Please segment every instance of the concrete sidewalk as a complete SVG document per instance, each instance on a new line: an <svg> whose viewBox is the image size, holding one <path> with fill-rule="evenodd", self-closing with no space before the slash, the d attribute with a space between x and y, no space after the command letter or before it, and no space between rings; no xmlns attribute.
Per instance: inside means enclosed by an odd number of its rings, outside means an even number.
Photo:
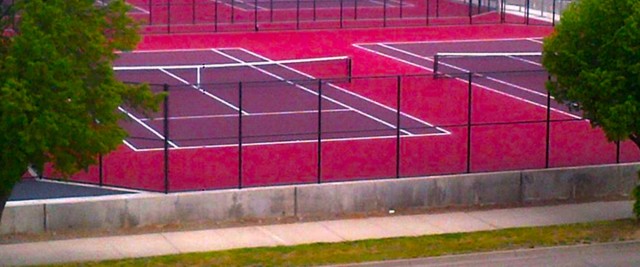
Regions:
<svg viewBox="0 0 640 267"><path fill-rule="evenodd" d="M479 231L518 227L550 225L619 219L632 217L632 201L615 201L551 206L430 214L395 216L271 225L179 232L158 233L126 236L105 237L0 245L0 266L41 264L128 258L206 251L268 246L285 246L321 242L335 242L405 236L414 236L445 233Z"/></svg>

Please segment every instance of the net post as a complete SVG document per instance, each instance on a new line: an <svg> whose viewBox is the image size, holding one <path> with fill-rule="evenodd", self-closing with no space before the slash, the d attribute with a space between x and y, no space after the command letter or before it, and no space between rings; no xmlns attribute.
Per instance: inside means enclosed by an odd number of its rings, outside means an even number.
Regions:
<svg viewBox="0 0 640 267"><path fill-rule="evenodd" d="M316 21L317 13L317 0L313 0L313 21Z"/></svg>
<svg viewBox="0 0 640 267"><path fill-rule="evenodd" d="M169 132L169 85L164 83L163 90L164 94L165 92L165 97L163 103L163 109L164 107L163 116L164 117L163 124L164 148L164 192L166 195L169 191Z"/></svg>
<svg viewBox="0 0 640 267"><path fill-rule="evenodd" d="M199 91L202 91L201 84L201 73L204 66L200 67L199 66L196 70L197 73L196 78L196 86Z"/></svg>
<svg viewBox="0 0 640 267"><path fill-rule="evenodd" d="M402 18L403 18L403 0L400 0L399 4L400 6L399 17Z"/></svg>
<svg viewBox="0 0 640 267"><path fill-rule="evenodd" d="M273 1L275 0L270 0L270 22L273 22L274 15L273 6Z"/></svg>
<svg viewBox="0 0 640 267"><path fill-rule="evenodd" d="M551 101L551 96L549 91L547 89L547 99L546 106L547 104L546 117L546 134L545 147L546 145L545 152L545 168L549 168L550 164L549 165L550 155L550 142L551 120L551 107L550 109ZM548 74L547 81L551 81L551 76L549 75Z"/></svg>
<svg viewBox="0 0 640 267"><path fill-rule="evenodd" d="M322 167L322 79L318 79L318 118L317 149L317 182L319 185L322 181L322 171L321 173Z"/></svg>
<svg viewBox="0 0 640 267"><path fill-rule="evenodd" d="M243 83L239 81L238 86L238 98L239 102L238 107L238 187L240 190L243 186L242 182L243 178L242 174L243 166L243 157L242 153L243 149L243 145L242 140L243 142L242 120L243 116L242 114L243 106L242 108L243 96Z"/></svg>
<svg viewBox="0 0 640 267"><path fill-rule="evenodd" d="M347 67L348 83L351 83L352 81L353 72L352 59L353 58L349 57L347 59Z"/></svg>
<svg viewBox="0 0 640 267"><path fill-rule="evenodd" d="M192 24L195 24L196 22L196 4L195 0L192 0Z"/></svg>
<svg viewBox="0 0 640 267"><path fill-rule="evenodd" d="M148 25L152 25L153 23L153 7L152 2L154 1L150 0L147 0L149 1L148 4L149 15L148 16L149 22L148 20Z"/></svg>
<svg viewBox="0 0 640 267"><path fill-rule="evenodd" d="M258 0L254 0L254 28L255 32L257 32L259 31L258 20Z"/></svg>
<svg viewBox="0 0 640 267"><path fill-rule="evenodd" d="M436 18L440 17L439 16L439 1L441 0L436 0Z"/></svg>
<svg viewBox="0 0 640 267"><path fill-rule="evenodd" d="M396 112L396 178L400 178L400 170L401 164L400 160L401 146L401 75L397 75L397 96L396 103L397 107Z"/></svg>
<svg viewBox="0 0 640 267"><path fill-rule="evenodd" d="M473 74L470 72L468 72L468 103L467 107L468 111L467 118L467 158L466 171L467 173L471 173L471 157L472 153L471 148L472 143L471 141L472 129L471 131L472 123L472 80Z"/></svg>
<svg viewBox="0 0 640 267"><path fill-rule="evenodd" d="M434 79L437 79L438 77L438 71L439 59L440 61L439 56L437 52L435 55L434 53L434 60L433 71Z"/></svg>

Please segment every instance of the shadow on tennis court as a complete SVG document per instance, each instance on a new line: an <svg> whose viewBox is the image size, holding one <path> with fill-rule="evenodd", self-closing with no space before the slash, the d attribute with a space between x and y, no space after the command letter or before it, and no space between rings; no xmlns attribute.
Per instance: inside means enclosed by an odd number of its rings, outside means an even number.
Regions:
<svg viewBox="0 0 640 267"><path fill-rule="evenodd" d="M77 197L86 197L112 195L125 194L130 194L135 193L134 191L122 190L117 190L87 185L81 185L73 183L62 182L41 180L39 179L23 179L15 186L11 195L9 201L37 200L66 198Z"/></svg>

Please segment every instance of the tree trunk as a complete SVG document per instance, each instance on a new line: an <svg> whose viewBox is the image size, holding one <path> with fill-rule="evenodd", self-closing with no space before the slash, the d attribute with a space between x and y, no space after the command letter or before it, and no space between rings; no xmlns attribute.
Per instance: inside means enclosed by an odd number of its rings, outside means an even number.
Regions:
<svg viewBox="0 0 640 267"><path fill-rule="evenodd" d="M2 220L2 215L7 202L11 194L11 191L7 192L9 193L4 193L4 191L0 191L0 223Z"/></svg>

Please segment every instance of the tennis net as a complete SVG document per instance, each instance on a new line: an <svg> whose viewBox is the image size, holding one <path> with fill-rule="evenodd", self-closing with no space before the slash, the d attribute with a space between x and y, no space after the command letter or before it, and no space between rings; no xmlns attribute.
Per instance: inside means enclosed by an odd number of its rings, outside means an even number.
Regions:
<svg viewBox="0 0 640 267"><path fill-rule="evenodd" d="M126 82L143 82L155 84L211 84L245 82L290 81L320 79L350 79L352 75L352 60L348 57L324 57L320 58L313 58L289 60L245 62L235 63L205 64L181 65L149 66L118 66L113 68L120 79Z"/></svg>
<svg viewBox="0 0 640 267"><path fill-rule="evenodd" d="M515 52L493 53L443 53L434 54L433 67L433 72L437 75L459 75L465 73L487 73L510 72L542 71L543 69L541 62L542 53L538 52Z"/></svg>

